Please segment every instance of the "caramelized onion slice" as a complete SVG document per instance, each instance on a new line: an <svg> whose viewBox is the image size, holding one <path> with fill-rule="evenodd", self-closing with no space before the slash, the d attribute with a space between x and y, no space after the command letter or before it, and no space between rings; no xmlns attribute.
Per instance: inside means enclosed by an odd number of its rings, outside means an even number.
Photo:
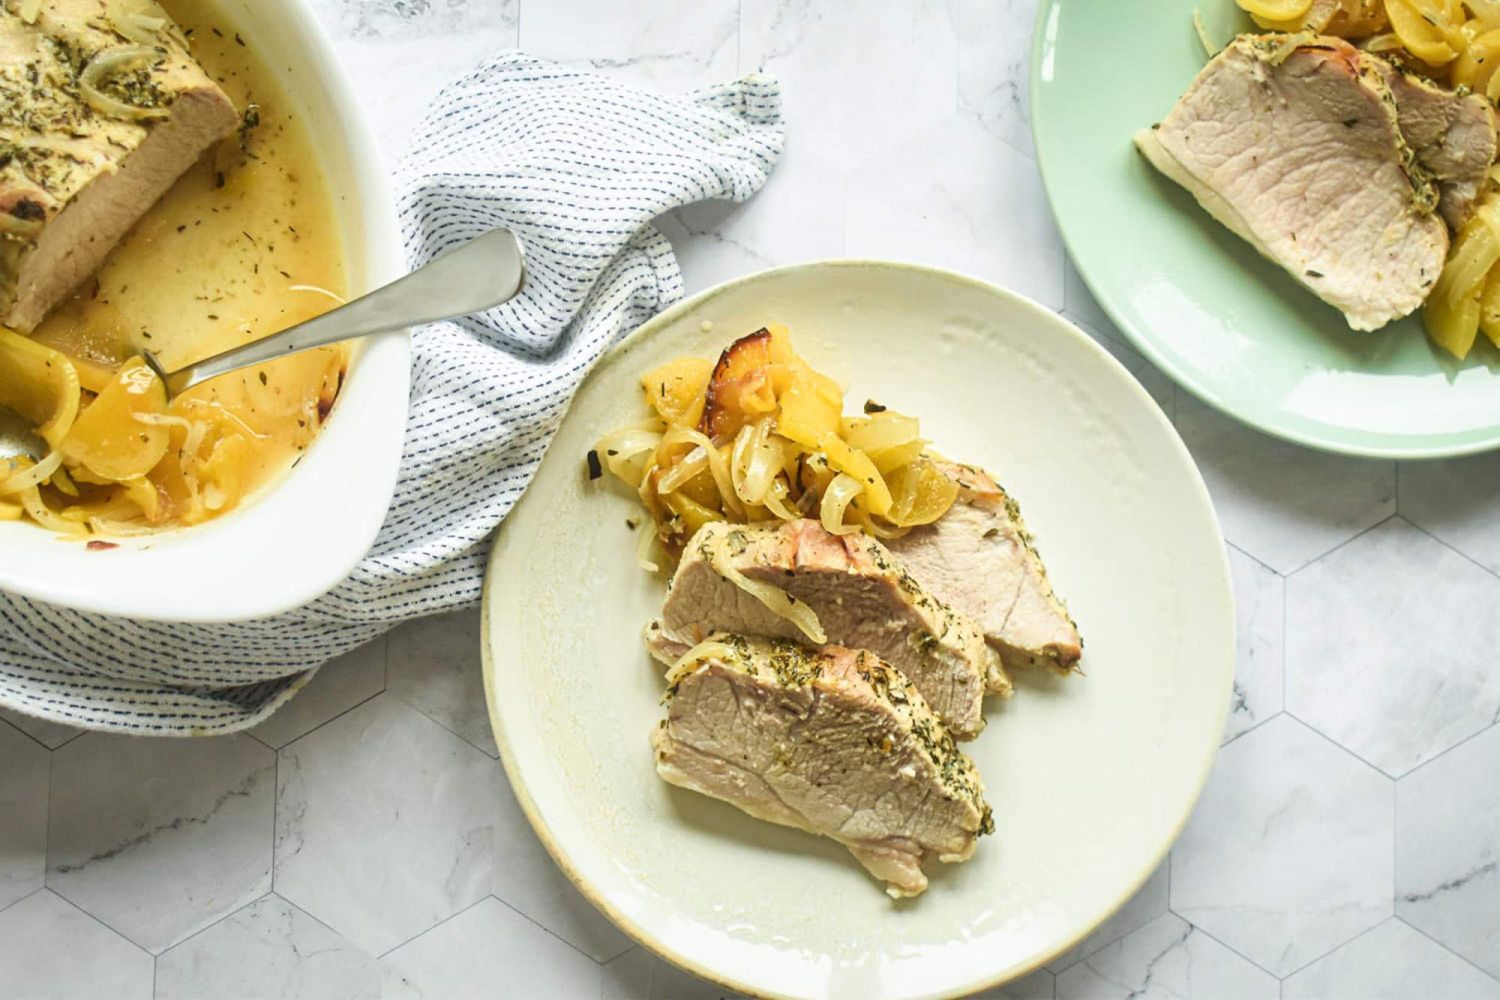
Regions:
<svg viewBox="0 0 1500 1000"><path fill-rule="evenodd" d="M145 45L117 46L101 51L90 60L79 75L79 88L87 103L96 111L107 116L128 121L144 121L165 118L170 114L170 108L150 108L129 104L107 94L100 89L101 85L117 73L144 65L154 65L165 58L165 53L157 48Z"/></svg>

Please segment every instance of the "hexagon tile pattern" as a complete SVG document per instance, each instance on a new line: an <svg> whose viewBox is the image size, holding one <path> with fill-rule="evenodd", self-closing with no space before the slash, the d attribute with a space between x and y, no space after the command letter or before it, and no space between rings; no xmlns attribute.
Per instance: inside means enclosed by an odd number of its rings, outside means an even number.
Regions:
<svg viewBox="0 0 1500 1000"><path fill-rule="evenodd" d="M1500 976L1500 780L1500 728L1491 728L1402 779L1397 790L1396 912L1398 916L1493 975Z"/></svg>
<svg viewBox="0 0 1500 1000"><path fill-rule="evenodd" d="M1083 958L1116 941L1165 913L1168 907L1169 865L1164 863L1131 898L1084 940L1048 964L1046 968L1054 973L1065 970Z"/></svg>
<svg viewBox="0 0 1500 1000"><path fill-rule="evenodd" d="M22 998L76 998L80 1000L107 997L117 1000L150 1000L153 994L153 967L152 956L51 891L43 889L0 912L0 968L3 972L3 991L6 996Z"/></svg>
<svg viewBox="0 0 1500 1000"><path fill-rule="evenodd" d="M628 950L633 942L590 903L554 864L522 812L502 770L498 775L496 798L497 818L495 838L493 893L499 899L597 961L606 962Z"/></svg>
<svg viewBox="0 0 1500 1000"><path fill-rule="evenodd" d="M1283 1000L1411 1000L1415 998L1451 997L1466 1000L1500 1000L1500 983L1399 920L1390 920L1285 979L1282 992Z"/></svg>
<svg viewBox="0 0 1500 1000"><path fill-rule="evenodd" d="M1287 583L1287 710L1351 751L1396 777L1493 723L1500 710L1500 674L1494 657L1500 642L1500 579L1398 517L1393 518L1292 576Z"/></svg>
<svg viewBox="0 0 1500 1000"><path fill-rule="evenodd" d="M1228 541L1281 574L1289 574L1396 512L1396 471L1393 463L1329 455L1269 437L1204 404L1186 392L1179 392L1176 423L1206 482Z"/></svg>
<svg viewBox="0 0 1500 1000"><path fill-rule="evenodd" d="M689 293L761 268L861 253L923 259L1000 282L1064 312L1124 363L1178 427L1202 468L1230 543L1240 637L1235 692L1220 758L1199 808L1170 858L1114 917L1046 968L983 995L983 1000L1082 998L1500 998L1500 670L1494 669L1500 564L1500 456L1394 465L1311 453L1252 432L1181 392L1114 328L1065 255L1033 161L1027 102L1030 38L1038 0L703 0L634 0L625 18L618 0L310 0L331 31L392 163L442 80L509 46L667 91L686 91L763 67L783 80L789 147L765 189L745 204L698 204L657 220L676 248ZM476 657L474 612L414 623L326 668L282 711L247 735L205 742L125 742L0 711L0 995L40 1000L534 996L607 1000L712 1000L726 994L638 948L591 907L554 867L513 801L487 727Z"/></svg>
<svg viewBox="0 0 1500 1000"><path fill-rule="evenodd" d="M1172 852L1170 909L1277 976L1288 974L1390 916L1393 908L1393 785L1389 779L1288 716L1282 714L1222 748L1197 811Z"/></svg>
<svg viewBox="0 0 1500 1000"><path fill-rule="evenodd" d="M1058 975L1056 987L1058 1000L1091 1000L1098 997L1134 998L1144 996L1223 998L1275 997L1277 979L1171 912L1102 949Z"/></svg>
<svg viewBox="0 0 1500 1000"><path fill-rule="evenodd" d="M492 984L496 992L519 997L595 997L600 989L600 969L596 963L496 899L487 897L461 914L385 956L381 961L385 983L384 996L391 1000L472 996L477 984Z"/></svg>
<svg viewBox="0 0 1500 1000"><path fill-rule="evenodd" d="M274 753L246 734L193 741L190 753L178 741L89 733L54 752L50 810L47 886L147 950L158 953L270 890L271 848L267 835L273 819Z"/></svg>
<svg viewBox="0 0 1500 1000"><path fill-rule="evenodd" d="M279 749L347 710L378 694L386 687L387 639L380 638L324 665L296 696L269 718L250 730L250 734L273 749Z"/></svg>
<svg viewBox="0 0 1500 1000"><path fill-rule="evenodd" d="M498 750L491 729L482 679L479 610L473 609L415 620L399 627L389 634L390 665L387 672L387 689L394 695L492 757L498 757Z"/></svg>
<svg viewBox="0 0 1500 1000"><path fill-rule="evenodd" d="M493 762L469 744L387 693L349 712L283 749L278 762L275 886L278 893L373 954L384 953L481 900L490 890L495 809L491 795Z"/></svg>
<svg viewBox="0 0 1500 1000"><path fill-rule="evenodd" d="M0 910L25 898L44 884L47 838L48 778L49 763L47 750L4 722L0 722Z"/></svg>
<svg viewBox="0 0 1500 1000"><path fill-rule="evenodd" d="M380 974L376 962L336 933L280 898L269 894L160 956L157 963L156 1000L233 1000L244 997L336 997L342 1000L380 1000Z"/></svg>
<svg viewBox="0 0 1500 1000"><path fill-rule="evenodd" d="M1284 704L1285 628L1285 580L1276 573L1230 545L1228 552L1236 609L1236 637L1237 655L1236 674L1224 736L1225 742L1239 736L1280 712Z"/></svg>
<svg viewBox="0 0 1500 1000"><path fill-rule="evenodd" d="M1500 520L1495 517L1495 502L1500 493L1500 451L1452 460L1404 463L1400 469L1399 509L1402 515L1495 573L1500 574Z"/></svg>

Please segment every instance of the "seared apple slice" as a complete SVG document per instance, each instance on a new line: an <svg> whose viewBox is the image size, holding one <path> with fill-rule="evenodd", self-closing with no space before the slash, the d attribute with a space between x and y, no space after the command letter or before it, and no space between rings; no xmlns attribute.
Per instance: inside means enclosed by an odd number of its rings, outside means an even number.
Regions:
<svg viewBox="0 0 1500 1000"><path fill-rule="evenodd" d="M721 354L708 383L705 407L699 426L701 432L718 441L729 440L747 423L776 409L776 399L771 377L771 363L772 333L763 328L735 341Z"/></svg>

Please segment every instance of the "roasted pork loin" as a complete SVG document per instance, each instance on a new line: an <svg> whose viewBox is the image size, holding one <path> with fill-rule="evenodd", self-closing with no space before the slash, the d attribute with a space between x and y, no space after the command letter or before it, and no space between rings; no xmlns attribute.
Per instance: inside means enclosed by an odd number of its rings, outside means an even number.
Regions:
<svg viewBox="0 0 1500 1000"><path fill-rule="evenodd" d="M232 103L191 57L174 27L138 15L121 29L134 33L153 31L154 46L135 45L114 29L109 8L98 0L45 0L30 21L19 12L25 3L0 4L0 324L28 333L97 266L132 225L212 143L233 133L241 121Z"/></svg>
<svg viewBox="0 0 1500 1000"><path fill-rule="evenodd" d="M653 733L657 772L668 782L724 801L757 818L827 836L844 844L893 896L913 896L928 887L922 866L930 858L956 863L972 857L977 837L994 829L979 775L910 681L870 652L831 646L815 649L784 640L750 638L718 633L691 651L668 673L668 715Z"/></svg>
<svg viewBox="0 0 1500 1000"><path fill-rule="evenodd" d="M1389 73L1377 59L1336 38L1272 35L1240 36L1204 68L1185 95L1159 125L1137 134L1137 146L1162 173L1188 189L1208 212L1320 298L1342 311L1353 330L1372 330L1413 312L1423 301L1442 270L1449 245L1449 230L1435 211L1442 193L1403 131ZM1463 200L1462 181L1456 179L1450 201L1457 213ZM1439 159L1440 139L1428 155Z"/></svg>
<svg viewBox="0 0 1500 1000"><path fill-rule="evenodd" d="M812 520L739 526L715 521L698 530L686 546L663 608L662 623L669 635L691 645L718 631L807 641L808 637L791 619L767 605L737 581L741 578L778 589L815 613L828 642L870 651L907 675L936 713L958 738L973 738L983 727L982 702L986 689L1009 694L1010 684L994 651L986 645L980 626L932 596L879 541L862 534L834 535Z"/></svg>
<svg viewBox="0 0 1500 1000"><path fill-rule="evenodd" d="M1453 92L1421 77L1403 71L1373 56L1366 57L1380 69L1395 98L1400 128L1420 164L1439 188L1439 211L1455 231L1469 218L1488 179L1488 172L1497 157L1497 130L1495 110L1483 94Z"/></svg>
<svg viewBox="0 0 1500 1000"><path fill-rule="evenodd" d="M1073 669L1082 655L1082 640L1062 601L1057 597L1016 503L986 472L969 466L943 462L940 467L961 489L953 508L932 525L915 528L903 537L887 543L891 551L921 585L960 614L978 623L1008 669L1047 666L1064 672Z"/></svg>

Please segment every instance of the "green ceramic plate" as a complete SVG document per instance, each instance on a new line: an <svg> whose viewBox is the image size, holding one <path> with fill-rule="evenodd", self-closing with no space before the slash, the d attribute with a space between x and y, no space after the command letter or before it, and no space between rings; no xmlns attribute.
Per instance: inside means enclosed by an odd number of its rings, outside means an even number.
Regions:
<svg viewBox="0 0 1500 1000"><path fill-rule="evenodd" d="M1192 24L1194 8L1201 10L1211 37L1224 41L1249 26L1231 0L1158 0L1125 4L1117 0L1043 0L1039 16L1032 63L1032 107L1037 154L1053 211L1080 273L1108 314L1148 357L1192 393L1265 432L1314 447L1357 455L1408 458L1447 456L1500 448L1500 352L1484 344L1461 364L1429 345L1417 319L1406 320L1373 334L1350 332L1339 315L1208 217L1185 191L1158 175L1133 149L1131 133L1164 117L1206 61Z"/></svg>

